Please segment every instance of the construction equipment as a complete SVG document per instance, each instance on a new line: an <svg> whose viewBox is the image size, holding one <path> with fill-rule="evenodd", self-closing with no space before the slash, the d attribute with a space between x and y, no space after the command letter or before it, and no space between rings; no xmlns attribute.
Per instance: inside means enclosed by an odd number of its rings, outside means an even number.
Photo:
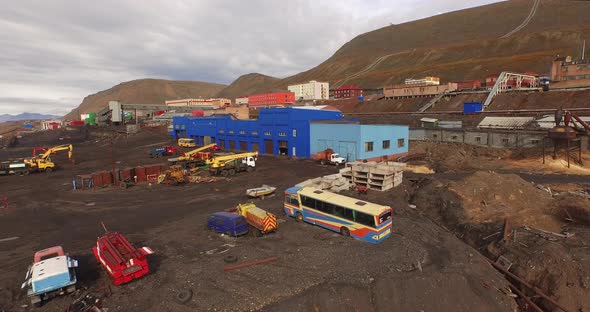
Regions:
<svg viewBox="0 0 590 312"><path fill-rule="evenodd" d="M253 171L256 165L257 155L258 157L258 152L248 152L246 153L235 154L220 156L215 156L206 160L204 164L209 165L209 170L211 175L231 176L236 174L238 172L248 171L249 172Z"/></svg>
<svg viewBox="0 0 590 312"><path fill-rule="evenodd" d="M165 184L169 184L173 185L182 184L187 182L186 179L184 169L181 165L171 165L168 170L158 176L157 183L160 184L164 183Z"/></svg>
<svg viewBox="0 0 590 312"><path fill-rule="evenodd" d="M30 299L33 305L40 306L43 302L53 297L71 293L75 291L77 280L75 272L75 268L78 266L78 262L65 254L61 246L56 246L36 252L34 256L33 264L29 266L24 282L20 288L27 289L27 295Z"/></svg>
<svg viewBox="0 0 590 312"><path fill-rule="evenodd" d="M92 249L93 253L96 258L106 270L113 282L115 286L120 285L141 277L149 273L149 268L146 256L154 253L152 249L148 247L135 248L122 234L115 232L107 232L104 235L98 238L96 245Z"/></svg>
<svg viewBox="0 0 590 312"><path fill-rule="evenodd" d="M319 160L322 165L328 164L332 164L337 166L346 164L346 160L333 150L330 148L327 149L319 152L312 156L311 158L315 160Z"/></svg>
<svg viewBox="0 0 590 312"><path fill-rule="evenodd" d="M36 171L41 171L50 172L56 169L56 164L52 162L49 156L59 151L63 151L68 150L68 159L71 160L73 155L73 144L68 144L66 145L61 145L52 147L48 149L42 154L38 156L26 159L23 160L31 170Z"/></svg>
<svg viewBox="0 0 590 312"><path fill-rule="evenodd" d="M196 145L194 141L194 139L186 138L181 138L179 139L178 140L178 145L181 147L196 147Z"/></svg>
<svg viewBox="0 0 590 312"><path fill-rule="evenodd" d="M217 146L214 142L213 144L206 145L184 153L184 154L178 157L167 159L172 165L176 165L176 164L180 165L185 168L194 168L205 165L205 161L211 157L211 153L205 151L213 148Z"/></svg>
<svg viewBox="0 0 590 312"><path fill-rule="evenodd" d="M150 157L155 158L168 155L173 155L177 153L177 148L172 146L166 146L164 147L155 149L150 151L149 154Z"/></svg>
<svg viewBox="0 0 590 312"><path fill-rule="evenodd" d="M0 162L0 175L16 175L14 174L23 175L28 175L30 172L30 168L23 160L19 161L12 161Z"/></svg>
<svg viewBox="0 0 590 312"><path fill-rule="evenodd" d="M253 232L255 236L260 236L268 233L277 230L278 226L277 219L275 215L264 210L258 207L253 203L247 203L245 204L239 204L236 208L235 213L241 215L245 218L249 225L255 229Z"/></svg>

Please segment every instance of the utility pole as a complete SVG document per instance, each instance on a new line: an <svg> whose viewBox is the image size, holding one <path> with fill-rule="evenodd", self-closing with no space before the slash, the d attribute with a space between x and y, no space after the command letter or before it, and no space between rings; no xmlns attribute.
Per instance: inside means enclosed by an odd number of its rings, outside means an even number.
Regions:
<svg viewBox="0 0 590 312"><path fill-rule="evenodd" d="M585 41L586 43L585 39L583 42L582 55L581 60L584 61L585 57Z"/></svg>

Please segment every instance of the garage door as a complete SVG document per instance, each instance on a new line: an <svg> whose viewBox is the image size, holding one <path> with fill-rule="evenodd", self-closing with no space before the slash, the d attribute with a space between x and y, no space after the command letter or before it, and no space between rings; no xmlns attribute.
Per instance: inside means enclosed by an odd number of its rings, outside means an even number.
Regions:
<svg viewBox="0 0 590 312"><path fill-rule="evenodd" d="M218 144L221 149L225 149L225 140L220 140L218 143Z"/></svg>
<svg viewBox="0 0 590 312"><path fill-rule="evenodd" d="M265 149L264 153L269 154L274 154L274 150L273 141L271 140L264 140Z"/></svg>
<svg viewBox="0 0 590 312"><path fill-rule="evenodd" d="M236 141L232 140L228 141L230 142L230 150L236 150Z"/></svg>
<svg viewBox="0 0 590 312"><path fill-rule="evenodd" d="M259 143L256 142L251 144L252 148L252 151L255 152L260 152L260 148Z"/></svg>
<svg viewBox="0 0 590 312"><path fill-rule="evenodd" d="M348 161L355 161L356 159L357 152L356 147L356 142L340 141L338 143L337 152Z"/></svg>
<svg viewBox="0 0 590 312"><path fill-rule="evenodd" d="M247 142L243 141L240 141L240 150L243 151L247 151Z"/></svg>

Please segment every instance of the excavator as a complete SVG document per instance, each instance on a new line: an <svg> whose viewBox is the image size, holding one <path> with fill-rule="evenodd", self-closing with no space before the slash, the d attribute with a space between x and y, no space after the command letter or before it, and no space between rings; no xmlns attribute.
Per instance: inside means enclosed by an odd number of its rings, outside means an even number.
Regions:
<svg viewBox="0 0 590 312"><path fill-rule="evenodd" d="M217 145L215 143L206 145L184 153L182 156L177 157L168 159L171 165L180 165L184 168L193 168L205 165L207 159L211 158L211 153L205 151L209 149L213 149Z"/></svg>
<svg viewBox="0 0 590 312"><path fill-rule="evenodd" d="M65 145L55 146L45 150L44 154L30 158L24 160L24 163L31 169L37 171L43 171L49 173L56 169L56 164L51 161L50 156L52 154L54 154L59 151L68 151L68 159L71 160L73 155L73 144L67 144Z"/></svg>
<svg viewBox="0 0 590 312"><path fill-rule="evenodd" d="M204 164L209 165L209 169L210 175L214 176L219 175L226 177L227 175L232 176L239 172L246 171L250 172L253 171L256 165L256 161L258 156L258 152L246 152L248 153L243 153L219 156L215 156L207 159Z"/></svg>

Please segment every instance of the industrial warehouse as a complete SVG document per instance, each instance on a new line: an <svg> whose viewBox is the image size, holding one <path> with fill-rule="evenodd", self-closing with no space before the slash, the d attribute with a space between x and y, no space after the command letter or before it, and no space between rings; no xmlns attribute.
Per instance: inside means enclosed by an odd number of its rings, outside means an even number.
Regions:
<svg viewBox="0 0 590 312"><path fill-rule="evenodd" d="M103 18L102 4L77 6L75 16L97 16L97 20L79 22L39 3L39 9L72 26L65 32L62 23L30 24L37 17L26 3L6 7L7 35L19 33L25 43L46 42L37 48L18 45L19 53L6 53L7 73L31 54L47 56L29 63L0 100L20 115L0 115L0 312L227 311L590 311L590 69L585 49L590 2L562 0L514 0L472 7L460 2L440 6L405 8L426 18L407 22L398 21L393 13L403 4L347 3L345 10L325 3L264 3L183 3L182 8L155 1L142 8L122 3L101 28L92 28ZM63 70L48 70L43 63L64 65L53 58L56 50L71 58L70 80L59 76ZM28 94L15 83L24 76L32 81L51 71L60 86L32 82ZM76 98L72 111L45 115L40 108L68 102L70 97ZM85 89L94 80L112 79L112 88ZM367 33L358 25L370 11L370 26L386 23ZM70 37L82 31L86 39L74 43ZM32 41L37 29L43 29L41 41ZM152 77L125 81L143 73ZM41 98L47 88L55 98ZM126 52L133 37L133 53ZM141 28L130 32L128 24Z"/></svg>

